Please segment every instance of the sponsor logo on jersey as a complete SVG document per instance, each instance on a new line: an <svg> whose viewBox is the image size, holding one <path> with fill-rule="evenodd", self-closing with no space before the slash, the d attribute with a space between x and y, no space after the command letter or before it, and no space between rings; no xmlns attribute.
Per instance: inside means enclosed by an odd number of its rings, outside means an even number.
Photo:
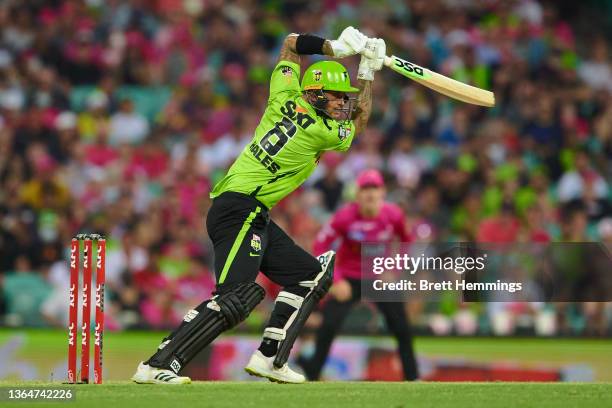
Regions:
<svg viewBox="0 0 612 408"><path fill-rule="evenodd" d="M281 120L275 123L273 127L258 141L254 140L248 148L254 158L270 171L271 174L276 174L282 167L273 159L293 137L296 133L298 128L305 129L317 122L312 117L308 115L308 111L298 106L294 100L289 100L280 108L280 112L283 116Z"/></svg>
<svg viewBox="0 0 612 408"><path fill-rule="evenodd" d="M361 242L365 241L366 237L366 233L362 231L349 231L347 235L348 238L353 241Z"/></svg>
<svg viewBox="0 0 612 408"><path fill-rule="evenodd" d="M280 110L283 115L292 121L293 121L301 128L305 130L316 122L312 117L307 114L308 113L307 109L297 105L297 103L293 100L288 100L285 104Z"/></svg>

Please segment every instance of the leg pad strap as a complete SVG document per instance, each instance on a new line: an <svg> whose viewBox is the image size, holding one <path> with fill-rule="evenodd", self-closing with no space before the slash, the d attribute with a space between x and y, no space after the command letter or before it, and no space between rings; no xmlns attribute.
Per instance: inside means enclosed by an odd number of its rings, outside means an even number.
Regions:
<svg viewBox="0 0 612 408"><path fill-rule="evenodd" d="M163 341L159 349L149 360L149 364L155 367L172 369L176 374L199 352L223 332L235 326L246 318L250 313L263 299L265 295L264 289L254 282L250 282L238 285L226 292L215 296L211 299L204 302L186 314L180 327Z"/></svg>

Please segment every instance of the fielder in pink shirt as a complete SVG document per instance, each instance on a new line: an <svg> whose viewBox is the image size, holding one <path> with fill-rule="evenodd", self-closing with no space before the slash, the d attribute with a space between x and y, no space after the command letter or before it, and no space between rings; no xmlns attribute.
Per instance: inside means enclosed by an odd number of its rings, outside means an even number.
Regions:
<svg viewBox="0 0 612 408"><path fill-rule="evenodd" d="M314 253L322 253L330 249L334 244L338 244L336 262L334 273L334 282L349 278L357 280L361 278L361 246L362 242L375 243L386 243L394 241L407 242L411 241L410 235L407 233L404 214L400 207L392 203L384 202L384 191L382 187L360 188L358 201L352 202L338 210L327 225L320 231L314 244ZM359 182L382 182L382 177L378 171L374 170L363 172ZM362 208L372 208L371 215L364 215Z"/></svg>
<svg viewBox="0 0 612 408"><path fill-rule="evenodd" d="M366 170L359 174L357 181L358 189L355 202L351 202L339 210L319 234L314 246L314 253L321 253L334 248L337 252L334 274L334 283L329 293L333 297L322 307L323 321L316 335L316 347L313 357L309 359L300 356L298 360L309 380L318 379L328 355L333 340L352 307L361 298L361 243L386 243L394 241L410 242L411 239L406 227L404 214L399 206L384 201L386 192L382 175L376 170ZM412 344L412 335L407 316L402 303L379 302L375 304L384 317L388 328L398 341L398 349L403 367L405 380L414 380L418 378L418 371Z"/></svg>

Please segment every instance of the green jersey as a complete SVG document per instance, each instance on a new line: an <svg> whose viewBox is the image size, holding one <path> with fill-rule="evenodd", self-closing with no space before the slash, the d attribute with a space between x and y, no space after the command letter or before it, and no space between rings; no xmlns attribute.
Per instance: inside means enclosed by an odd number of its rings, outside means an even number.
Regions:
<svg viewBox="0 0 612 408"><path fill-rule="evenodd" d="M272 73L270 87L270 95L266 109L252 140L245 148L233 164L224 178L217 183L210 195L212 199L225 192L231 191L248 194L270 208L302 184L313 172L323 151L345 151L350 147L355 133L355 127L352 121L347 125L318 115L312 106L301 97L302 91L299 82L299 64L281 60Z"/></svg>

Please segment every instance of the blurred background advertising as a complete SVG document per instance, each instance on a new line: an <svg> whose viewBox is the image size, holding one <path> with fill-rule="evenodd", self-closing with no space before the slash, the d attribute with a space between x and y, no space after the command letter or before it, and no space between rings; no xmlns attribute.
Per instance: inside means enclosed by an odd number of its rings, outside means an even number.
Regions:
<svg viewBox="0 0 612 408"><path fill-rule="evenodd" d="M7 0L0 2L0 355L0 379L64 379L66 363L70 240L79 231L106 234L106 379L128 379L142 352L156 346L166 330L177 325L186 311L208 297L214 288L212 249L204 226L210 190L249 141L267 102L269 77L285 35L292 32L309 32L334 39L347 24L386 40L388 52L461 81L496 92L496 107L488 109L452 101L389 71L380 71L374 83L373 111L369 124L346 154L325 153L313 177L272 211L272 217L297 243L310 250L316 236L334 211L355 197L355 175L367 168L379 169L385 177L388 200L402 207L415 243L466 241L503 243L612 242L612 2L601 0L562 2L546 0L262 1L246 0ZM608 302L568 303L527 302L463 303L454 299L405 303L417 338L415 346L425 379L612 380L612 304ZM355 308L333 350L325 372L326 379L401 379L399 362L379 316L367 302ZM243 363L256 344L279 288L262 278L268 296L246 322L202 353L187 376L212 379L241 379ZM308 354L310 333L321 322L314 313L298 349ZM343 59L354 79L359 58ZM302 68L319 57L302 57Z"/></svg>

